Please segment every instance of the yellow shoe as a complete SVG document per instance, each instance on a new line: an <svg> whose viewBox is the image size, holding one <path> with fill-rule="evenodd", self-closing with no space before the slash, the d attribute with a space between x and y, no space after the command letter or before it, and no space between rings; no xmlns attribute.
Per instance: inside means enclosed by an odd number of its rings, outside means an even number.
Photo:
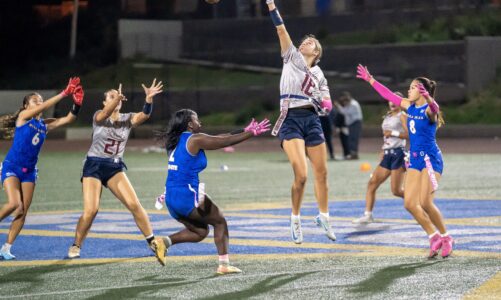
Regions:
<svg viewBox="0 0 501 300"><path fill-rule="evenodd" d="M74 245L70 247L68 251L68 258L72 259L75 258L79 258L80 256L80 247Z"/></svg>
<svg viewBox="0 0 501 300"><path fill-rule="evenodd" d="M216 274L221 275L231 274L236 273L242 273L242 271L236 267L228 265L219 265L219 267L217 269Z"/></svg>
<svg viewBox="0 0 501 300"><path fill-rule="evenodd" d="M160 237L156 237L151 243L157 259L162 266L166 266L166 260L167 248L162 238Z"/></svg>

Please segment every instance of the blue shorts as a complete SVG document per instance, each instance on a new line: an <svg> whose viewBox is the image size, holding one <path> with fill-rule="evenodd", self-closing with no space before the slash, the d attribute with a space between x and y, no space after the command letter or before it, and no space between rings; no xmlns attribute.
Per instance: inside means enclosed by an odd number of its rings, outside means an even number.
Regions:
<svg viewBox="0 0 501 300"><path fill-rule="evenodd" d="M383 158L379 165L383 168L390 170L394 170L402 168L406 167L405 166L405 160L404 162L405 153L403 148L395 148L391 149L385 149Z"/></svg>
<svg viewBox="0 0 501 300"><path fill-rule="evenodd" d="M305 146L315 146L324 143L325 141L324 133L321 126L320 118L313 108L293 108L288 111L287 115L279 131L278 136L282 143L285 140L290 140L296 138L305 140Z"/></svg>
<svg viewBox="0 0 501 300"><path fill-rule="evenodd" d="M107 182L116 174L120 172L124 172L127 168L124 162L120 159L117 160L113 159L94 157L87 157L84 164L81 180L85 177L92 177L100 180L103 185L107 188Z"/></svg>
<svg viewBox="0 0 501 300"><path fill-rule="evenodd" d="M176 219L183 217L187 218L190 214L198 205L198 186L194 186L187 184L186 186L166 187L165 201L167 209L172 217Z"/></svg>
<svg viewBox="0 0 501 300"><path fill-rule="evenodd" d="M415 169L420 171L426 168L426 166L424 158L426 154L428 155L433 168L435 172L442 174L443 170L443 162L442 155L440 150L436 151L428 151L430 152L422 151L410 151L410 160L409 169Z"/></svg>
<svg viewBox="0 0 501 300"><path fill-rule="evenodd" d="M38 176L38 169L35 167L30 168L22 167L8 161L3 161L0 165L1 173L1 177L0 175L2 186L4 182L8 177L17 177L21 183L26 182L31 182L36 183Z"/></svg>

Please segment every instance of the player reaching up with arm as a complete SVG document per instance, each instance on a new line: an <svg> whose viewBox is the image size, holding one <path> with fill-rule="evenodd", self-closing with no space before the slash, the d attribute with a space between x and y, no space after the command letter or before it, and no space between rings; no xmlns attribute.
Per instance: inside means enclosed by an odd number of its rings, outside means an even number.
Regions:
<svg viewBox="0 0 501 300"><path fill-rule="evenodd" d="M45 101L40 94L33 92L24 97L22 106L15 114L4 117L0 125L7 138L14 136L14 140L10 149L0 167L1 171L1 181L9 201L0 209L0 221L14 212L16 213L10 227L6 242L0 250L0 256L7 261L16 257L10 253L11 247L23 227L33 196L38 175L37 162L41 148L49 131L75 121L83 100L84 93L78 76L70 79L66 88L59 94ZM74 103L67 116L59 118L42 119L42 113L66 97L72 95Z"/></svg>
<svg viewBox="0 0 501 300"><path fill-rule="evenodd" d="M314 222L324 230L329 239L336 240L335 236L329 222L327 171L327 154L324 135L318 114L324 114L333 109L327 81L318 63L322 55L322 47L318 40L312 35L305 36L298 49L294 46L276 6L272 0L267 0L270 16L276 28L280 44L283 61L283 67L280 85L280 99L281 113L272 131L272 135L278 135L284 150L291 164L294 174L294 179L291 190L291 196L292 210L290 222L291 238L297 244L302 243L303 239L300 217L300 210L307 178L307 158L311 162L315 180L315 195L319 209L319 213Z"/></svg>
<svg viewBox="0 0 501 300"><path fill-rule="evenodd" d="M100 199L103 186L108 188L125 206L131 212L138 227L144 236L149 246L154 250L162 245L157 245L154 241L154 234L147 214L141 204L133 187L125 173L126 167L123 158L126 144L132 128L141 124L148 119L152 111L153 97L162 92L163 85L155 79L149 88L143 85L145 93L145 103L142 111L138 113L120 113L122 102L127 100L122 93L121 83L118 90L112 89L107 91L104 95L103 108L95 113L93 119L93 128L92 143L87 155L83 169L82 177L84 210L77 224L74 243L69 249L68 258L79 258L81 247L88 233L99 208Z"/></svg>
<svg viewBox="0 0 501 300"><path fill-rule="evenodd" d="M157 256L162 264L165 264L165 258L168 248L175 244L190 242L194 243L199 242L206 238L209 233L209 225L214 227L214 239L219 257L219 266L216 273L222 275L232 273L241 273L239 269L229 264L229 236L227 223L220 209L205 192L205 185L199 181L199 174L207 167L207 159L204 151L219 149L240 143L254 136L260 135L270 130L270 122L266 119L258 123L253 119L248 126L243 129L224 135L214 136L201 133L201 124L196 113L188 109L182 109L173 114L165 132L159 132L159 138L164 142L169 159L166 185L165 202L171 216L184 225L185 229L163 238L163 244L167 245L167 248L157 248Z"/></svg>
<svg viewBox="0 0 501 300"><path fill-rule="evenodd" d="M429 257L437 256L440 249L442 257L447 257L451 254L454 241L447 231L443 217L439 209L434 203L434 193L437 188L443 169L442 153L436 142L436 130L444 123L437 102L433 99L436 89L436 82L424 77L417 77L411 83L408 90L408 97L404 98L395 94L383 85L374 79L365 66L359 65L357 69L357 77L367 81L385 99L406 110L408 131L410 146L410 162L405 179L404 206L422 227L429 237L430 245Z"/></svg>

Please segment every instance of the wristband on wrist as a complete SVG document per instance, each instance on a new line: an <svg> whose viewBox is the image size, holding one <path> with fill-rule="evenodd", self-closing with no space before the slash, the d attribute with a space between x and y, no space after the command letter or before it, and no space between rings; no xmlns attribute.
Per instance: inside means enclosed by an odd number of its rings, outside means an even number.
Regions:
<svg viewBox="0 0 501 300"><path fill-rule="evenodd" d="M400 132L395 130L392 130L391 132L391 136L399 138L397 137L400 137Z"/></svg>
<svg viewBox="0 0 501 300"><path fill-rule="evenodd" d="M81 107L81 106L78 105L74 103L71 108L70 111L73 115L77 116Z"/></svg>
<svg viewBox="0 0 501 300"><path fill-rule="evenodd" d="M244 132L244 129L236 129L238 130L234 130L229 133L232 135L239 134Z"/></svg>
<svg viewBox="0 0 501 300"><path fill-rule="evenodd" d="M149 115L150 115L152 111L152 103L148 103L146 102L143 107L143 113Z"/></svg>
<svg viewBox="0 0 501 300"><path fill-rule="evenodd" d="M283 25L284 24L283 20L280 15L277 8L273 9L275 10L270 11L270 15L274 25L277 26Z"/></svg>

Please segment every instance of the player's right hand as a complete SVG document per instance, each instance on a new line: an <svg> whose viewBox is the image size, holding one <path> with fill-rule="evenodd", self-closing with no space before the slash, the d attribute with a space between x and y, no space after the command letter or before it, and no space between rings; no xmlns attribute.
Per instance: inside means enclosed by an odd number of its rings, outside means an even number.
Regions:
<svg viewBox="0 0 501 300"><path fill-rule="evenodd" d="M65 97L69 95L73 94L76 88L80 83L80 78L78 77L74 77L70 78L67 86L62 92L61 94Z"/></svg>
<svg viewBox="0 0 501 300"><path fill-rule="evenodd" d="M372 76L369 72L366 66L359 64L357 67L357 75L356 77L364 80L368 82L369 82L372 77Z"/></svg>

